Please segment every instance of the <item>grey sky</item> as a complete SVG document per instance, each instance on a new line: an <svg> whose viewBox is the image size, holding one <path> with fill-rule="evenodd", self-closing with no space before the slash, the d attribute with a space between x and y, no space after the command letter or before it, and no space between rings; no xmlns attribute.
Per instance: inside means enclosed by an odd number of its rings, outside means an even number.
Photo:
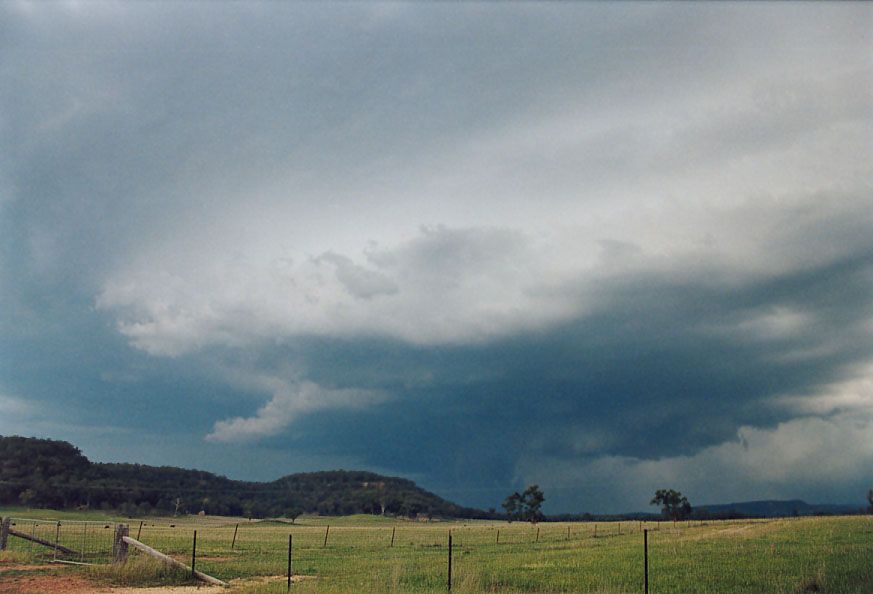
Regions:
<svg viewBox="0 0 873 594"><path fill-rule="evenodd" d="M855 3L478 3L209 4L6 2L0 13L0 431L72 439L94 458L189 465L241 477L267 478L328 465L359 466L409 476L464 504L496 506L505 490L536 480L546 487L551 512L643 508L655 487L682 487L694 501L770 497L860 499L873 457L873 298L873 101L873 8ZM132 436L152 445L144 459L123 444Z"/></svg>

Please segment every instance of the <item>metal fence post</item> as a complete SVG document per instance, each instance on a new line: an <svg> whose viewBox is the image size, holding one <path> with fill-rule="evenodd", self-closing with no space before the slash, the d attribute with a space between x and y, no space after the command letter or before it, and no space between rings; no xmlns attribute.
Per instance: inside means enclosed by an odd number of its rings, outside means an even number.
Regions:
<svg viewBox="0 0 873 594"><path fill-rule="evenodd" d="M288 554L287 577L287 591L290 592L292 584L292 541L293 535L289 533L288 550Z"/></svg>
<svg viewBox="0 0 873 594"><path fill-rule="evenodd" d="M452 588L452 547L453 549L452 540L452 536L451 531L449 531L448 540L448 580L447 585L449 593Z"/></svg>
<svg viewBox="0 0 873 594"><path fill-rule="evenodd" d="M193 538L192 552L191 573L192 577L195 576L196 551L197 535L197 531L194 529Z"/></svg>
<svg viewBox="0 0 873 594"><path fill-rule="evenodd" d="M643 534L644 532L644 594L649 594L648 564L648 529L644 529Z"/></svg>

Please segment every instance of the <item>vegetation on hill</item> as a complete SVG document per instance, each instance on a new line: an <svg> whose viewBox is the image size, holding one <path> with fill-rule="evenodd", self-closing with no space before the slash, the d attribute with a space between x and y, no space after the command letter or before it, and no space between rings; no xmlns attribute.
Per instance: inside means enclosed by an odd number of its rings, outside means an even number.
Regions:
<svg viewBox="0 0 873 594"><path fill-rule="evenodd" d="M459 506L418 487L407 479L383 476L370 472L341 470L294 474L269 482L250 482L233 480L207 472L165 466L157 467L137 464L91 463L79 449L67 442L33 438L0 436L0 504L61 509L114 509L128 515L145 515L151 513L200 513L257 517L296 516L302 513L329 515L374 514L471 518L488 516L484 511Z"/></svg>

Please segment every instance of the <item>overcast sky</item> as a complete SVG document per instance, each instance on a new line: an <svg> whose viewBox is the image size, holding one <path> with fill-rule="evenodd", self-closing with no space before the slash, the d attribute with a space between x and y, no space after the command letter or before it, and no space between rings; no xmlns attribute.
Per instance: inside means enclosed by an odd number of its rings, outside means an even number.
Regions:
<svg viewBox="0 0 873 594"><path fill-rule="evenodd" d="M0 2L0 433L68 439L93 460L192 466L240 479L270 480L295 471L352 468L405 476L458 503L495 508L510 491L535 482L545 490L547 512L610 512L646 509L655 488L677 488L696 504L783 497L859 504L873 479L873 4L837 3L150 3Z"/></svg>

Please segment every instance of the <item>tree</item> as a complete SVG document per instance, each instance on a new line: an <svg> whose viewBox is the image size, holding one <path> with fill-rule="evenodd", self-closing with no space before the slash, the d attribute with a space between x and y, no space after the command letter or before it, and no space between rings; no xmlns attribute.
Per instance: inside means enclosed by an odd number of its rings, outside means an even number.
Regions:
<svg viewBox="0 0 873 594"><path fill-rule="evenodd" d="M686 518L691 514L692 508L687 498L679 492L672 489L661 489L656 491L655 495L649 505L660 505L662 509L662 514L666 519L678 520Z"/></svg>
<svg viewBox="0 0 873 594"><path fill-rule="evenodd" d="M515 519L519 518L522 506L522 496L517 492L515 492L510 495L503 501L502 506L506 512L507 518L510 523Z"/></svg>
<svg viewBox="0 0 873 594"><path fill-rule="evenodd" d="M523 511L523 519L532 523L540 521L543 517L541 510L541 506L545 499L543 493L536 484L528 487L522 495Z"/></svg>
<svg viewBox="0 0 873 594"><path fill-rule="evenodd" d="M303 514L304 510L298 506L292 506L287 508L285 512L285 517L290 519L292 524L295 522L296 518Z"/></svg>
<svg viewBox="0 0 873 594"><path fill-rule="evenodd" d="M507 497L501 505L506 511L507 518L510 523L514 520L530 521L532 524L540 521L543 517L541 510L541 506L545 499L543 493L537 485L531 485L521 494L515 492Z"/></svg>

